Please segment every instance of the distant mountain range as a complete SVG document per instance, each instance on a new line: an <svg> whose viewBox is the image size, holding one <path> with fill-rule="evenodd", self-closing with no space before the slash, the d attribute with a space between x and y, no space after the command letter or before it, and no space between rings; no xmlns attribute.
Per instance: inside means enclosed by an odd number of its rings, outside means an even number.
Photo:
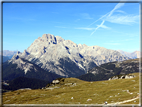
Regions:
<svg viewBox="0 0 142 107"><path fill-rule="evenodd" d="M131 58L131 59L140 58L140 51L135 51L131 53L120 50L116 50L125 56ZM16 51L3 50L3 62L5 62L13 57L13 55L14 55L18 52ZM0 54L1 54L1 53L0 52ZM0 57L1 57L1 56L0 55Z"/></svg>
<svg viewBox="0 0 142 107"><path fill-rule="evenodd" d="M3 57L3 62L7 62L5 61L9 60L9 57L5 56L1 56L0 54L0 64L1 62L1 57Z"/></svg>
<svg viewBox="0 0 142 107"><path fill-rule="evenodd" d="M132 59L139 58L140 58L140 51L135 51L131 53L120 50L116 50L119 52L125 56L126 56Z"/></svg>
<svg viewBox="0 0 142 107"><path fill-rule="evenodd" d="M3 58L3 61L2 62L6 62L6 61L11 59L13 56L13 55L17 53L17 51L15 51L3 50L3 55L1 51L0 53L0 62L1 64L1 58Z"/></svg>
<svg viewBox="0 0 142 107"><path fill-rule="evenodd" d="M16 51L3 50L3 56L9 57L10 60L13 56L14 55L18 52ZM0 54L1 55L2 55L1 51Z"/></svg>

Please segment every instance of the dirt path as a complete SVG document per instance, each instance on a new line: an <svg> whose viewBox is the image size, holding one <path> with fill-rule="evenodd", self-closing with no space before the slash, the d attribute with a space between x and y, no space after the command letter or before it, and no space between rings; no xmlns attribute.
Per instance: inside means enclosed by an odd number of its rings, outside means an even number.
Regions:
<svg viewBox="0 0 142 107"><path fill-rule="evenodd" d="M121 104L128 102L135 101L133 100L139 99L139 95L135 98L131 99L120 102L110 103L108 105Z"/></svg>

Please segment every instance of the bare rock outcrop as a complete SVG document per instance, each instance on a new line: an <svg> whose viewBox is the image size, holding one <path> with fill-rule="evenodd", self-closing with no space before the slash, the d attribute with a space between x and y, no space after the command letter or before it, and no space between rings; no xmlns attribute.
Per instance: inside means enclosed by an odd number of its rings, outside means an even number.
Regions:
<svg viewBox="0 0 142 107"><path fill-rule="evenodd" d="M136 77L133 75L128 74L126 75L117 75L110 78L109 79L109 80L120 79L130 79Z"/></svg>
<svg viewBox="0 0 142 107"><path fill-rule="evenodd" d="M79 44L78 45L70 40L65 40L59 36L55 36L51 34L43 34L42 37L40 37L33 42L23 53L17 53L17 57L23 58L33 63L50 72L63 76L70 77L74 77L87 73L87 71L91 69L96 66L98 66L105 63L115 61L121 61L126 60L129 58L122 55L122 54L117 51L112 50L97 46L88 46L84 44L83 45ZM15 59L11 61L15 62L14 60L18 60L20 59Z"/></svg>

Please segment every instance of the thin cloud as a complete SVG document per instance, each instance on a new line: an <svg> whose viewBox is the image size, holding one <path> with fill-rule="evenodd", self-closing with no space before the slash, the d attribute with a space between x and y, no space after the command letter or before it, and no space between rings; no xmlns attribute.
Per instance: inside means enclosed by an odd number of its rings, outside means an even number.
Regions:
<svg viewBox="0 0 142 107"><path fill-rule="evenodd" d="M99 27L106 29L111 29L111 28L104 25L102 25ZM97 26L99 26L98 24Z"/></svg>
<svg viewBox="0 0 142 107"><path fill-rule="evenodd" d="M110 13L108 13L104 15L97 20L90 24L88 27L92 25L98 21L102 19L108 15Z"/></svg>
<svg viewBox="0 0 142 107"><path fill-rule="evenodd" d="M100 18L88 26L95 24L94 23L102 19L103 20L101 24L99 25L98 26L95 30L95 31L93 31L90 36L94 34L94 32L96 32L96 30L100 28L100 27L104 28L108 28L104 25L103 25L106 20L106 16L107 18L111 17L111 16L115 11L116 10L124 5L124 3L118 3L111 11L104 15Z"/></svg>
<svg viewBox="0 0 142 107"><path fill-rule="evenodd" d="M95 31L91 33L93 34L98 28L102 27L101 28L107 29L111 29L111 28L104 25L103 26L104 22L104 20L99 26L98 24L96 28L84 27L79 27L74 29L76 29L89 30L95 30Z"/></svg>
<svg viewBox="0 0 142 107"><path fill-rule="evenodd" d="M123 3L119 3L113 8L115 9L111 10L108 16L109 17L113 14L115 10L123 6L125 4Z"/></svg>
<svg viewBox="0 0 142 107"><path fill-rule="evenodd" d="M123 6L125 4L123 3L118 3L114 8L114 9L104 15L97 20L90 24L88 27L92 25L98 21L104 18L112 15L116 9L117 9ZM119 11L120 11L120 10L119 9Z"/></svg>
<svg viewBox="0 0 142 107"><path fill-rule="evenodd" d="M90 36L94 34L94 32L97 32L95 31L101 27L103 28L107 26L103 25L105 21L104 19L101 24L96 26L98 27L92 32Z"/></svg>
<svg viewBox="0 0 142 107"><path fill-rule="evenodd" d="M108 18L107 16L105 20L112 23L123 24L130 25L134 23L137 23L137 20L139 20L139 15L124 15L126 16L120 15L114 15L109 17Z"/></svg>
<svg viewBox="0 0 142 107"><path fill-rule="evenodd" d="M127 13L121 10L117 10L114 12L117 12L125 14Z"/></svg>
<svg viewBox="0 0 142 107"><path fill-rule="evenodd" d="M85 19L94 19L87 13L82 13L81 16Z"/></svg>
<svg viewBox="0 0 142 107"><path fill-rule="evenodd" d="M124 6L125 3L118 3L112 10L101 17L89 25L85 28L79 28L82 29L89 30L94 30L92 29L89 27L92 26L92 25L100 20L102 20L101 24L99 25L97 25L97 26L92 33L91 32L90 36L94 34L99 28L110 29L112 28L110 28L105 25L104 26L105 21L111 22L112 23L121 24L130 25L136 23L138 23L139 17L141 16L137 15L127 15L126 12L125 12L121 10L117 10L120 8L123 6ZM84 17L84 18L93 19L91 18L90 18L89 14L85 13L81 15L85 16ZM119 14L117 14L113 15L114 12L119 12ZM121 13L123 14L120 14Z"/></svg>

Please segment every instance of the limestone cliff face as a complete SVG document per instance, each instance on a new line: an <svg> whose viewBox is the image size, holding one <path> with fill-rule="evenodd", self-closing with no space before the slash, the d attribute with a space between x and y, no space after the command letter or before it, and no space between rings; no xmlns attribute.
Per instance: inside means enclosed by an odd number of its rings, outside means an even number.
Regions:
<svg viewBox="0 0 142 107"><path fill-rule="evenodd" d="M121 61L126 60L129 58L122 55L122 54L117 51L112 50L97 46L88 46L84 44L83 45L81 44L77 45L77 44L69 40L65 40L59 36L55 36L51 34L44 34L33 42L23 53L19 53L19 52L16 54L18 57L23 58L33 63L34 63L45 70L49 71L50 72L55 73L62 76L70 77L74 77L87 73L87 71L91 69L96 66L100 65L104 63L115 61ZM16 63L14 60L18 60L19 59L14 59L15 56L14 55L12 61Z"/></svg>

